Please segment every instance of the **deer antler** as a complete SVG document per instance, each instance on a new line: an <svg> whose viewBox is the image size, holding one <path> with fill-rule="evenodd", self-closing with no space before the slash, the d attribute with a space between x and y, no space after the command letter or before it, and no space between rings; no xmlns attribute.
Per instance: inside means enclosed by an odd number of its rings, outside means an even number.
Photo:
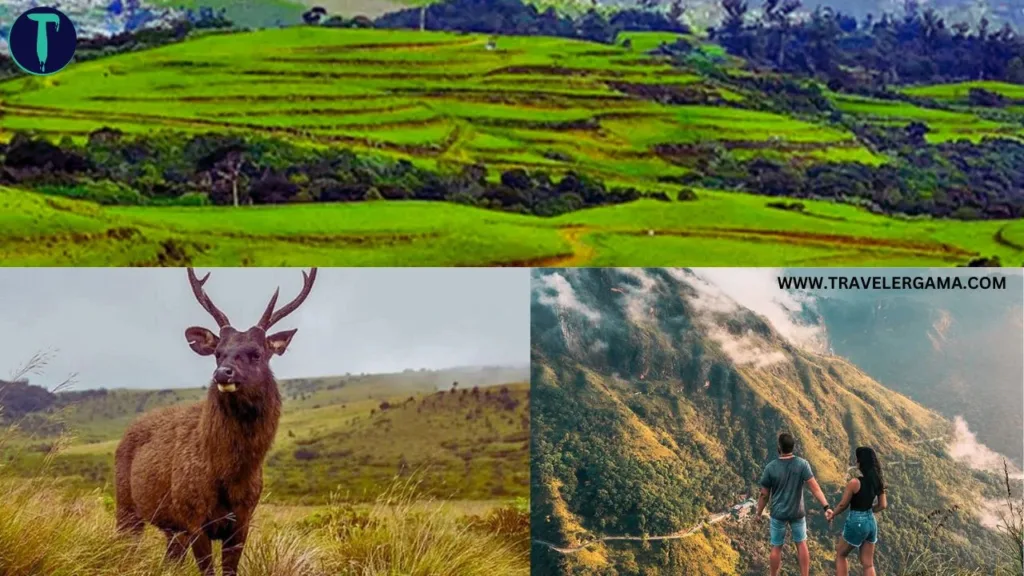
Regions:
<svg viewBox="0 0 1024 576"><path fill-rule="evenodd" d="M214 318L220 329L230 325L230 322L225 314L216 307L203 288L203 286L210 276L209 272L201 279L197 278L193 268L188 268L187 271L190 284L193 292L196 298L205 310Z"/></svg>
<svg viewBox="0 0 1024 576"><path fill-rule="evenodd" d="M263 315L257 324L261 329L267 330L299 307L308 296L310 292L316 277L317 268L313 267L308 274L303 270L303 287L299 295L293 300L279 310L274 311L279 294L279 287L274 293Z"/></svg>

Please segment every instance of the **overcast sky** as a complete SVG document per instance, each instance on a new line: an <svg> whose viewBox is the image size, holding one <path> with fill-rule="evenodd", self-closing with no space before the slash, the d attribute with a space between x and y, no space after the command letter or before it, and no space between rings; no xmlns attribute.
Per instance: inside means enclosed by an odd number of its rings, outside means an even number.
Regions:
<svg viewBox="0 0 1024 576"><path fill-rule="evenodd" d="M529 270L523 269L340 269L320 268L314 288L302 307L273 327L273 331L299 329L285 354L272 360L272 367L279 378L309 377L355 373L397 372L407 368L442 368L473 365L526 365L529 361ZM215 364L211 357L201 357L190 351L183 333L188 326L197 325L216 330L216 324L192 296L184 269L53 268L49 269L6 269L0 269L0 378L7 378L37 352L56 351L44 374L30 376L31 382L50 387L77 372L74 389L200 387L208 382ZM280 306L297 296L303 282L299 268L264 269L197 269L198 276L213 271L205 290L237 329L247 329L258 320L276 286L281 285Z"/></svg>

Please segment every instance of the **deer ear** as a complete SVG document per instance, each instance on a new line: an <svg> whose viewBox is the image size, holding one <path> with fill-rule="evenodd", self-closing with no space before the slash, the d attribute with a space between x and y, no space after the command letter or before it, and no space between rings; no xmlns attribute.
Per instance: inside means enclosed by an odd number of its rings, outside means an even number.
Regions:
<svg viewBox="0 0 1024 576"><path fill-rule="evenodd" d="M219 342L219 337L206 328L198 327L191 327L185 330L186 339L189 345L194 352L202 356L213 355Z"/></svg>
<svg viewBox="0 0 1024 576"><path fill-rule="evenodd" d="M297 329L279 332L278 332L267 337L267 345L270 351L277 355L282 355L286 350L292 338L297 331Z"/></svg>

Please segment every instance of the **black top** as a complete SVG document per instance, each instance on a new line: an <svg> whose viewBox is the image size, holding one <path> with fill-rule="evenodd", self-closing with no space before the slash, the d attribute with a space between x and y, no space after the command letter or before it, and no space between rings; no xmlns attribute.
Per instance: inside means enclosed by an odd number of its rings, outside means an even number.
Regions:
<svg viewBox="0 0 1024 576"><path fill-rule="evenodd" d="M850 509L856 511L867 511L872 509L875 498L879 492L875 483L863 477L859 479L860 481L860 488L852 497L850 503Z"/></svg>

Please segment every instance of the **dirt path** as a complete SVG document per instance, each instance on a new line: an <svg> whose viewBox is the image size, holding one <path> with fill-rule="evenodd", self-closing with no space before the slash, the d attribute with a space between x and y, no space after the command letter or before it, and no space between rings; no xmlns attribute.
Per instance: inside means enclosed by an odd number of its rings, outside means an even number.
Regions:
<svg viewBox="0 0 1024 576"><path fill-rule="evenodd" d="M654 536L609 536L599 537L589 542L573 547L562 547L542 540L534 539L534 543L545 546L554 551L563 554L573 554L597 543L611 541L651 541L683 539L692 536L704 527L719 523L731 517L731 512L724 512L713 516L709 520L701 522L689 529L666 535ZM742 509L752 508L756 504L751 501L741 503Z"/></svg>

